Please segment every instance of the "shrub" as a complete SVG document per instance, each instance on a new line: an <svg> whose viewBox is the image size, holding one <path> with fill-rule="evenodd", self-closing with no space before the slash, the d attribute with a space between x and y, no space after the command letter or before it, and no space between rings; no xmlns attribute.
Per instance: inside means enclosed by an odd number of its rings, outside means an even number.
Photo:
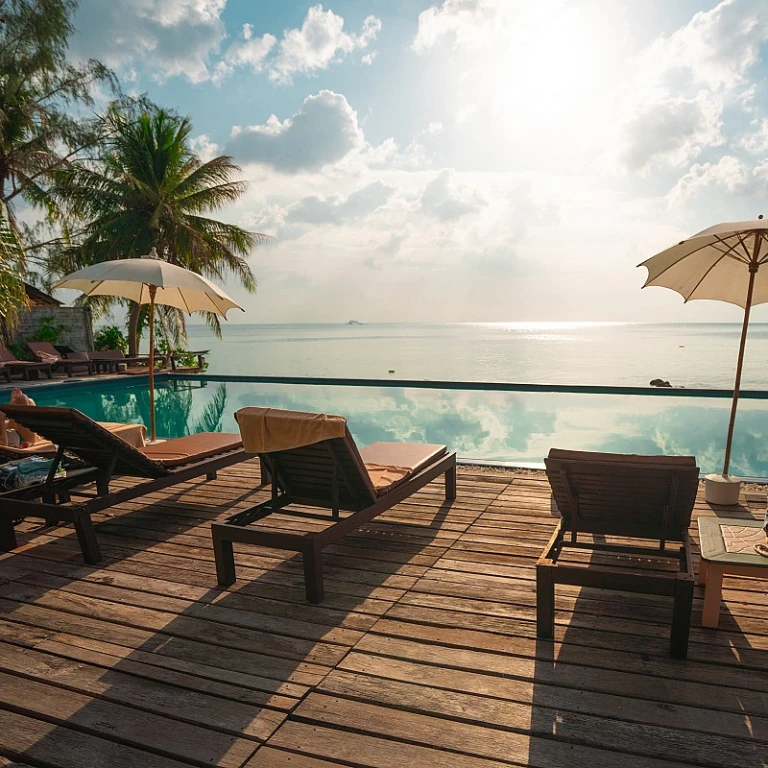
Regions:
<svg viewBox="0 0 768 768"><path fill-rule="evenodd" d="M35 342L50 342L53 346L57 344L62 333L70 330L68 326L58 323L53 316L42 316L39 321L39 325L35 333L28 340Z"/></svg>
<svg viewBox="0 0 768 768"><path fill-rule="evenodd" d="M94 348L99 351L108 350L118 350L124 353L128 351L128 340L119 327L115 326L102 327L97 331L94 337Z"/></svg>

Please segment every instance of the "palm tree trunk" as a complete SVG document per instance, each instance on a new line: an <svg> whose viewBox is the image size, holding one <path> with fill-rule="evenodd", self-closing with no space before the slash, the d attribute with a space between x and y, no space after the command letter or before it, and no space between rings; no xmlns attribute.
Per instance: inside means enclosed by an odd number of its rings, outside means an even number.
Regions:
<svg viewBox="0 0 768 768"><path fill-rule="evenodd" d="M134 302L130 302L128 316L128 326L127 330L128 334L129 353L129 357L135 357L139 354L138 350L139 346L138 327L139 321L140 305Z"/></svg>

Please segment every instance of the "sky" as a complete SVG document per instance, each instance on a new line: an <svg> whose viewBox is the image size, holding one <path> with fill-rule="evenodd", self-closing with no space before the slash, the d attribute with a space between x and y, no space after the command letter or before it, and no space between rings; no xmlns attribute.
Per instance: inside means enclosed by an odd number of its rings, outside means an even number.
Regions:
<svg viewBox="0 0 768 768"><path fill-rule="evenodd" d="M431 322L610 321L739 321L739 308L706 301L684 305L681 296L662 288L641 289L646 273L637 263L714 223L768 216L768 4L763 0L611 0L333 0L322 4L283 0L81 0L70 50L73 58L95 57L114 68L127 88L192 118L195 150L204 158L227 153L241 168L248 187L241 200L218 213L221 218L276 237L273 245L255 250L249 260L259 284L256 294L246 294L233 280L224 287L247 311L229 314L232 322L374 321ZM757 307L752 318L768 321L767 307Z"/></svg>

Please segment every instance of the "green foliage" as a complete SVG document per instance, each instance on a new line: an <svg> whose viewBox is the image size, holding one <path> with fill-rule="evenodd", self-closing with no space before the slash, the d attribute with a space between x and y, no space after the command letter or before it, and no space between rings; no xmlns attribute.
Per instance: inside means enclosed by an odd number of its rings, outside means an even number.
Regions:
<svg viewBox="0 0 768 768"><path fill-rule="evenodd" d="M61 334L70 330L68 326L57 322L53 316L42 316L39 321L39 325L35 333L28 340L35 342L48 342L54 345L58 343Z"/></svg>
<svg viewBox="0 0 768 768"><path fill-rule="evenodd" d="M10 223L6 206L0 200L0 315L7 329L13 328L18 320L19 312L28 306L28 300L21 274L24 257L24 250L19 238Z"/></svg>
<svg viewBox="0 0 768 768"><path fill-rule="evenodd" d="M219 282L234 274L248 291L255 290L256 281L246 260L252 249L270 238L206 216L239 198L245 190L245 183L234 178L241 172L230 157L220 156L203 163L190 146L191 121L155 107L136 118L119 109L111 110L104 119L109 128L103 154L98 162L73 164L57 173L56 199L69 216L84 222L82 231L71 247L60 252L54 266L62 274L103 260L143 256L155 247L161 258ZM132 352L138 345L138 309L130 307L129 344ZM212 313L207 315L208 323L220 334L220 319ZM181 311L171 308L166 312L181 317Z"/></svg>
<svg viewBox="0 0 768 768"><path fill-rule="evenodd" d="M158 351L164 356L173 355L178 366L183 367L197 367L198 363L198 356L192 352L181 347L170 344L166 338L161 338L156 346ZM209 364L206 360L201 368L201 372L205 372L208 368Z"/></svg>
<svg viewBox="0 0 768 768"><path fill-rule="evenodd" d="M125 353L128 349L128 340L119 327L115 326L101 327L94 335L94 346L96 350L118 350Z"/></svg>
<svg viewBox="0 0 768 768"><path fill-rule="evenodd" d="M33 356L28 348L23 344L17 342L7 343L7 347L18 360L33 360Z"/></svg>
<svg viewBox="0 0 768 768"><path fill-rule="evenodd" d="M98 141L102 131L102 122L84 116L81 107L92 107L95 87L100 84L115 89L117 85L113 74L97 61L92 60L80 66L71 65L66 59L68 40L74 30L71 19L77 7L77 0L3 0L0 28L0 155L0 197L7 205L21 200L33 206L43 207L52 216L57 210L48 188L52 172L62 167ZM12 211L10 223L15 224Z"/></svg>

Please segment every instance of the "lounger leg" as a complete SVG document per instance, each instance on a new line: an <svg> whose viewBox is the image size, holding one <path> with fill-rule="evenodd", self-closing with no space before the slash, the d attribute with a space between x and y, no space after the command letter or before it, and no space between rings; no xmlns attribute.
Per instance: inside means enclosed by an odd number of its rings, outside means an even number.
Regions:
<svg viewBox="0 0 768 768"><path fill-rule="evenodd" d="M99 563L102 558L91 518L88 514L78 514L74 520L74 525L85 563L90 565Z"/></svg>
<svg viewBox="0 0 768 768"><path fill-rule="evenodd" d="M213 546L217 576L217 582L220 587L228 587L236 581L236 575L232 541L223 538L218 533L215 527L212 526Z"/></svg>
<svg viewBox="0 0 768 768"><path fill-rule="evenodd" d="M324 594L324 589L321 553L320 547L314 542L310 541L303 551L303 563L305 583L305 589L307 600L311 603L319 603L323 600Z"/></svg>
<svg viewBox="0 0 768 768"><path fill-rule="evenodd" d="M687 657L691 615L694 584L690 578L676 580L671 634L670 641L670 653L673 658L683 659Z"/></svg>
<svg viewBox="0 0 768 768"><path fill-rule="evenodd" d="M207 481L211 481L216 480L218 476L216 471L214 471L206 474L206 479Z"/></svg>
<svg viewBox="0 0 768 768"><path fill-rule="evenodd" d="M457 468L455 464L445 473L445 496L446 500L455 500L457 495Z"/></svg>
<svg viewBox="0 0 768 768"><path fill-rule="evenodd" d="M272 480L271 475L268 468L266 463L262 457L260 457L260 485L263 486L270 484Z"/></svg>
<svg viewBox="0 0 768 768"><path fill-rule="evenodd" d="M17 541L12 518L4 514L0 516L0 551L13 551L17 546Z"/></svg>
<svg viewBox="0 0 768 768"><path fill-rule="evenodd" d="M555 601L555 594L554 571L553 567L545 564L537 564L536 571L537 637L543 639L552 639L554 635Z"/></svg>

